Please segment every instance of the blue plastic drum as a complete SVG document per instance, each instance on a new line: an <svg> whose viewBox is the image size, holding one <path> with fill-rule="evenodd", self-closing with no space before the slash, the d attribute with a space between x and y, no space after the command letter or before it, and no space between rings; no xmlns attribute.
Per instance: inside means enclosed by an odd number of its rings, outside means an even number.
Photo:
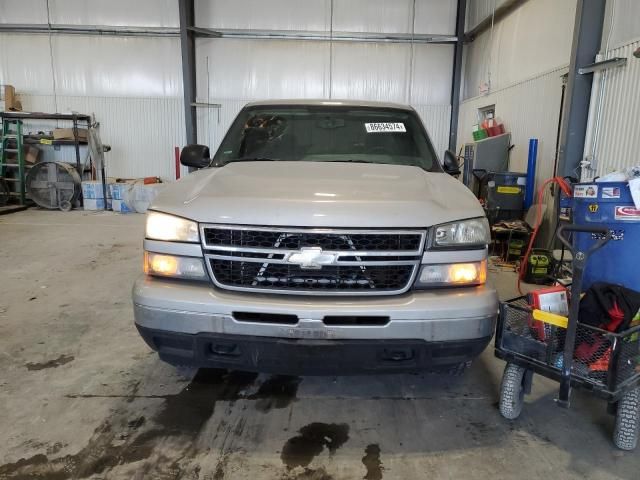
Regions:
<svg viewBox="0 0 640 480"><path fill-rule="evenodd" d="M594 282L600 281L622 285L640 292L640 209L635 208L627 182L609 182L597 183L582 183L574 185L573 208L573 222L578 225L593 224L601 224L609 228L613 238L603 247L590 256L584 273L583 286L584 291ZM577 248L584 251L590 247L596 239L595 234L577 233L573 241Z"/></svg>

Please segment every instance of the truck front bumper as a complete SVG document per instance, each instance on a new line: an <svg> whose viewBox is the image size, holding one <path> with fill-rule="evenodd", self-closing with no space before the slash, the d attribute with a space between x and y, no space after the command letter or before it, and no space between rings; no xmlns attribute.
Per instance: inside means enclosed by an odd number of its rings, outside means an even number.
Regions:
<svg viewBox="0 0 640 480"><path fill-rule="evenodd" d="M450 365L471 360L481 353L493 336L498 307L497 291L490 286L409 292L403 295L383 297L341 297L265 295L224 291L205 283L185 282L142 276L135 283L133 291L134 312L136 325L143 338L166 361L172 364L234 369L287 374L347 374L388 371L416 371L440 365ZM345 324L328 326L323 320L328 316L357 317L386 316L389 320L379 325ZM269 315L297 315L296 324L283 324L269 321ZM246 321L235 318L238 312L263 315L261 321Z"/></svg>

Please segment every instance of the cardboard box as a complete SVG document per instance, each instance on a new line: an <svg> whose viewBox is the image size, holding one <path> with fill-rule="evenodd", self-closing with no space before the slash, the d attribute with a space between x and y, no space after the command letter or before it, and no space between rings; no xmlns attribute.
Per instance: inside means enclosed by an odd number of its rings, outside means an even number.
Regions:
<svg viewBox="0 0 640 480"><path fill-rule="evenodd" d="M104 206L105 206L103 198L93 199L89 199L85 198L83 201L83 206L84 210L92 210L90 211L104 210ZM112 201L108 197L107 202L107 209L111 211L112 205Z"/></svg>
<svg viewBox="0 0 640 480"><path fill-rule="evenodd" d="M117 182L109 185L111 195L113 199L112 205L113 211L121 213L131 213L136 212L130 204L133 197L134 183L124 182Z"/></svg>
<svg viewBox="0 0 640 480"><path fill-rule="evenodd" d="M104 199L103 185L101 181L95 181L82 181L82 194L84 199ZM107 198L111 199L110 181L107 179L106 186L106 190Z"/></svg>
<svg viewBox="0 0 640 480"><path fill-rule="evenodd" d="M123 200L119 200L113 199L112 202L112 207L113 211L120 213L134 213L134 209L133 211Z"/></svg>
<svg viewBox="0 0 640 480"><path fill-rule="evenodd" d="M20 101L16 97L15 89L12 85L4 85L2 98L5 104L4 107L4 111L22 111L22 106Z"/></svg>
<svg viewBox="0 0 640 480"><path fill-rule="evenodd" d="M57 128L53 130L53 140L74 140L74 135L73 128ZM86 142L88 138L88 130L83 128L77 128L78 136L78 141Z"/></svg>
<svg viewBox="0 0 640 480"><path fill-rule="evenodd" d="M127 201L131 196L131 194L135 185L133 183L117 182L109 185L111 195L113 199L118 200L123 200Z"/></svg>
<svg viewBox="0 0 640 480"><path fill-rule="evenodd" d="M41 152L41 150L36 147L32 145L24 145L24 154L25 162L28 163L33 164L38 162Z"/></svg>

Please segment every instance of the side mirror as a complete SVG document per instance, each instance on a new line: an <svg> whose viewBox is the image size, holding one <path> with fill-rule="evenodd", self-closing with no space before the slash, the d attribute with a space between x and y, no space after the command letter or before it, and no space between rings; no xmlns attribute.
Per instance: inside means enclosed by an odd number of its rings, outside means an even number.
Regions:
<svg viewBox="0 0 640 480"><path fill-rule="evenodd" d="M181 152L180 157L180 163L185 166L197 168L202 168L207 167L211 163L209 147L204 145L192 144L184 147Z"/></svg>
<svg viewBox="0 0 640 480"><path fill-rule="evenodd" d="M458 175L461 173L460 169L460 165L456 154L450 150L446 150L444 154L444 165L443 165L445 172L451 175Z"/></svg>

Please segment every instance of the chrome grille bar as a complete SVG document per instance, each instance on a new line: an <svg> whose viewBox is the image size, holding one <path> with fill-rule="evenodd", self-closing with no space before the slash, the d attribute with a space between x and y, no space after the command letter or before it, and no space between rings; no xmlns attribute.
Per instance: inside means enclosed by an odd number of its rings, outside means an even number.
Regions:
<svg viewBox="0 0 640 480"><path fill-rule="evenodd" d="M234 256L210 254L205 253L205 257L210 259L225 260L260 263L285 264L291 264L286 259L258 258ZM394 265L415 265L417 260L413 260L404 260L382 261L340 261L335 265L340 266L353 266ZM355 256L353 253L349 256Z"/></svg>
<svg viewBox="0 0 640 480"><path fill-rule="evenodd" d="M417 273L426 239L426 231L405 229L351 229L261 227L212 224L202 224L200 228L203 250L209 272L215 285L224 289L270 293L309 295L388 295L404 293L409 289ZM309 265L290 260L291 255L299 257L302 251L316 249L328 258L327 263Z"/></svg>

